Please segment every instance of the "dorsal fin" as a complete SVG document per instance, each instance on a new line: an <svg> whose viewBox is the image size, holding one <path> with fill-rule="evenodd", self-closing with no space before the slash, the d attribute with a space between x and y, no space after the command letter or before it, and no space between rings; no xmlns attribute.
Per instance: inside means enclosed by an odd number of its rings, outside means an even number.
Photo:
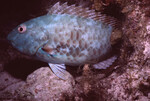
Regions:
<svg viewBox="0 0 150 101"><path fill-rule="evenodd" d="M116 27L118 24L116 19L112 17L108 16L104 15L106 14L102 14L99 12L95 12L95 10L91 10L88 8L83 8L83 7L82 5L76 6L75 4L68 6L67 2L61 5L60 2L58 2L52 6L48 11L48 14L66 14L78 16L85 18L89 18L94 20L96 21L100 21L107 24L113 26L111 27Z"/></svg>

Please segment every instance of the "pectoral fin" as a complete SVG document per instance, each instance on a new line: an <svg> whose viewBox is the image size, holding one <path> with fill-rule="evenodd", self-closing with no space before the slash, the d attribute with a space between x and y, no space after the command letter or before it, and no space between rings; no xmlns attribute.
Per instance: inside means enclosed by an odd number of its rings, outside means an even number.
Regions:
<svg viewBox="0 0 150 101"><path fill-rule="evenodd" d="M45 52L47 52L49 54L53 54L55 50L52 48L47 44L45 44L41 49Z"/></svg>
<svg viewBox="0 0 150 101"><path fill-rule="evenodd" d="M54 64L48 63L51 69L57 77L58 77L64 80L68 80L67 79L69 73L65 70L66 68L64 64Z"/></svg>
<svg viewBox="0 0 150 101"><path fill-rule="evenodd" d="M61 42L54 46L51 45L50 42L47 42L47 43L43 45L41 49L45 52L49 54L51 56L58 59L63 58L61 57L66 55L64 54L59 54L61 53L65 53L66 52L68 48L66 47L68 47L66 43L65 45L64 42Z"/></svg>

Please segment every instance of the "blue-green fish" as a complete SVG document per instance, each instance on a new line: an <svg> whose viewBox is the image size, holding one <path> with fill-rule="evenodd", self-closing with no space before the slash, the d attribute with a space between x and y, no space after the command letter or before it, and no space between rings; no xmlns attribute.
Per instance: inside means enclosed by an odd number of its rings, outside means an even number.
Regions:
<svg viewBox="0 0 150 101"><path fill-rule="evenodd" d="M17 49L21 52L36 58L40 60L48 63L52 71L59 77L66 80L65 75L68 72L64 69L66 69L65 64L67 65L76 66L86 64L93 64L95 68L102 69L104 69L113 63L116 58L115 56L105 60L103 59L107 56L111 49L111 45L110 40L111 34L116 24L116 20L114 20L114 18L109 17L93 10L89 10L88 8L83 8L82 6L78 6L72 5L68 6L67 3L61 4L58 2L50 8L47 14L30 20L21 24L14 29L8 36L8 40L12 42L10 43ZM104 61L105 62L100 62L100 61Z"/></svg>

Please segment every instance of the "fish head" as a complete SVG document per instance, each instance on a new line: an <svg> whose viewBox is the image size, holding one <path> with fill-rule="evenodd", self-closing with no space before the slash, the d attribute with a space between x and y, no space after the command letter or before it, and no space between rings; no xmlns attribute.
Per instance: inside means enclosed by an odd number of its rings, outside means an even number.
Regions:
<svg viewBox="0 0 150 101"><path fill-rule="evenodd" d="M8 34L7 38L10 42L14 48L15 48L21 52L28 55L32 55L36 54L36 52L41 45L47 40L46 37L45 33L44 32L44 28L41 26L45 26L44 25L43 21L40 20L44 18L42 17L37 17L39 18L35 18L25 22L19 25Z"/></svg>

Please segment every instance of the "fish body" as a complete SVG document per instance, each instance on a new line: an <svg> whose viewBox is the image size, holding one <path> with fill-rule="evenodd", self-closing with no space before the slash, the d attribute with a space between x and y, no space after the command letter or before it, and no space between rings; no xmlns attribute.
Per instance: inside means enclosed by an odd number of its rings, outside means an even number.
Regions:
<svg viewBox="0 0 150 101"><path fill-rule="evenodd" d="M71 12L66 10L66 13L63 12L58 10L52 10L58 6L62 7L66 6L69 8L66 4L61 5L57 2L51 9L48 14L30 20L21 24L14 29L8 36L8 40L10 40L13 46L19 50L20 51L26 54L45 62L49 63L49 64L51 68L58 77L63 78L63 76L59 71L58 73L59 70L63 71L63 75L66 72L62 70L66 69L64 64L73 66L80 65L88 63L92 64L96 63L101 60L110 52L111 48L110 39L113 28L114 27L112 22L110 23L105 23L105 21L103 21L95 20L91 14L89 17L87 17L79 15L71 14ZM70 7L74 8L72 7L76 8L78 7L72 6Z"/></svg>

